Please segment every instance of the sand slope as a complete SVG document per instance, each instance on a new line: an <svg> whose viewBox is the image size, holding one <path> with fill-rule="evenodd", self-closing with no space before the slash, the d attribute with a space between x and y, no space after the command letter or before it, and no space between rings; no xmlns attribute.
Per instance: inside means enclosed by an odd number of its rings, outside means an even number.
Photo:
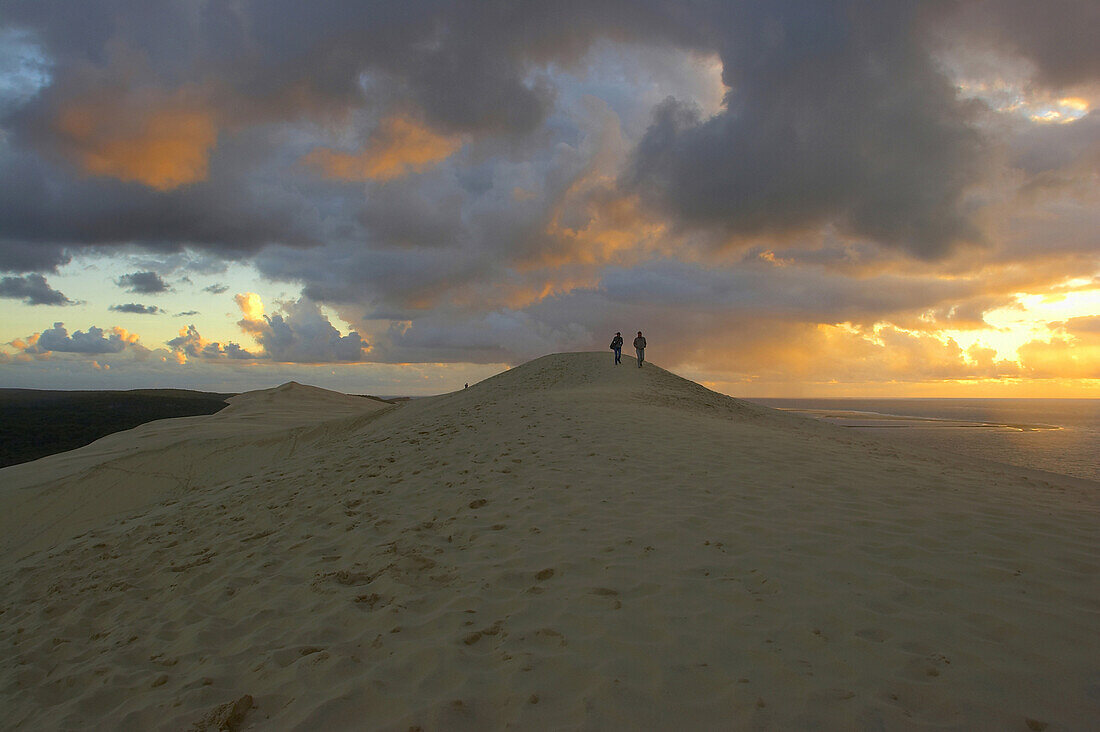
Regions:
<svg viewBox="0 0 1100 732"><path fill-rule="evenodd" d="M224 484L254 471L256 466L309 447L305 443L322 442L327 432L319 425L335 420L378 412L393 405L374 399L346 395L291 382L275 388L244 393L227 399L229 406L212 415L159 420L107 436L82 448L4 469L0 476L0 550L7 552L42 548L100 523L105 518L123 515L203 487Z"/></svg>
<svg viewBox="0 0 1100 732"><path fill-rule="evenodd" d="M1016 471L908 453L864 435L729 399L654 367L612 366L610 354L560 354L541 358L458 393L391 406L312 390L309 423L292 403L304 386L246 399L215 417L168 421L165 436L146 437L140 428L69 454L36 462L44 478L34 486L18 466L0 471L0 508L6 531L24 531L2 561L0 691L6 728L216 728L235 713L243 729L491 729L498 728L611 729L1090 729L1100 717L1100 499L1095 486L1035 480ZM218 416L255 425L255 433L228 437L214 421ZM97 511L95 494L128 495L110 511ZM130 470L126 490L111 473Z"/></svg>

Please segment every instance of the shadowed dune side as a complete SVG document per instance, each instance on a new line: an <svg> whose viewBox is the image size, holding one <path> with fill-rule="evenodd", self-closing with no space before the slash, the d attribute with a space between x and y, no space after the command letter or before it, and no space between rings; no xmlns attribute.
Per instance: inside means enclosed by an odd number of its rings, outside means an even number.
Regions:
<svg viewBox="0 0 1100 732"><path fill-rule="evenodd" d="M1035 479L1006 466L975 467L959 459L912 453L874 438L722 396L656 367L612 366L610 354L577 353L542 357L465 390L370 412L351 412L240 442L233 466L210 461L186 489L97 521L88 532L1 565L0 639L11 651L0 660L0 695L12 726L187 728L233 708L244 729L451 729L548 728L1085 729L1100 716L1100 530L1096 486ZM162 461L185 458L195 446L184 439L160 451ZM0 510L21 511L3 491Z"/></svg>

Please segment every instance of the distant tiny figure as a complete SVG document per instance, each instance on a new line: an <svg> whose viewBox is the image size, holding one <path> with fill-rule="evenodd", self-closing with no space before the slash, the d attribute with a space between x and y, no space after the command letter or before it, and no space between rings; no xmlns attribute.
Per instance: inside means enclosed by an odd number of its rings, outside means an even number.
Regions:
<svg viewBox="0 0 1100 732"><path fill-rule="evenodd" d="M641 331L638 331L637 337L634 339L633 344L637 352L638 368L641 368L644 360L644 351L647 345L646 340L643 336Z"/></svg>
<svg viewBox="0 0 1100 732"><path fill-rule="evenodd" d="M617 331L609 347L614 351L614 362L617 366L621 364L621 352L624 342L620 332Z"/></svg>
<svg viewBox="0 0 1100 732"><path fill-rule="evenodd" d="M464 386L464 389L468 389L469 385L467 381Z"/></svg>

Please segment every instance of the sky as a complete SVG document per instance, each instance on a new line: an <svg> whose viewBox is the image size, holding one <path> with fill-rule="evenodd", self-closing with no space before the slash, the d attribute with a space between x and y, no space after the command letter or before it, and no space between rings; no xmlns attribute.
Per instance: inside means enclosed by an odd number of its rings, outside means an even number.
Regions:
<svg viewBox="0 0 1100 732"><path fill-rule="evenodd" d="M294 380L352 393L419 395L446 392L546 353L607 349L613 334L645 331L649 360L733 396L1100 397L1100 24L1096 0L588 0L581 2L194 0L0 0L0 386L57 389L189 388L239 392Z"/></svg>

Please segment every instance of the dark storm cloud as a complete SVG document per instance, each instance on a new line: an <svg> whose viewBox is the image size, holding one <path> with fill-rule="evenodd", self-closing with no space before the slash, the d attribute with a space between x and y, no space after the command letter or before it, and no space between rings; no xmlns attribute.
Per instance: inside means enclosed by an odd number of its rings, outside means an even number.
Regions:
<svg viewBox="0 0 1100 732"><path fill-rule="evenodd" d="M0 297L6 298L21 299L28 305L62 305L69 304L73 302L59 291L50 287L44 277L39 274L31 274L21 277L5 277L0 280Z"/></svg>
<svg viewBox="0 0 1100 732"><path fill-rule="evenodd" d="M528 132L543 120L553 98L553 89L528 77L529 63L578 57L595 37L606 35L684 40L701 34L699 29L675 21L681 12L663 3L608 0L593 3L494 5L476 1L406 0L366 4L323 0L306 5L290 0L244 2L231 7L216 3L197 7L185 2L85 2L78 9L63 0L6 3L7 23L34 31L61 72L84 64L107 65L120 41L144 60L161 79L178 84L217 71L219 81L236 100L235 114L249 118L301 114L303 106L335 111L361 101L363 75L368 73L399 85L437 127L463 131Z"/></svg>
<svg viewBox="0 0 1100 732"><path fill-rule="evenodd" d="M0 146L0 259L0 269L15 271L53 270L81 248L138 245L149 250L175 252L187 247L217 253L220 257L237 258L275 241L301 247L316 244L316 222L313 217L314 206L302 197L270 182L270 171L261 170L258 181L247 177L253 166L260 167L256 150L239 141L219 146L211 163L211 179L167 191L158 191L137 183L78 175L64 165L44 159L26 150L16 151Z"/></svg>
<svg viewBox="0 0 1100 732"><path fill-rule="evenodd" d="M110 306L109 310L119 312L133 314L157 314L165 312L157 306L149 305L144 305L137 303L126 303L128 304L114 305Z"/></svg>
<svg viewBox="0 0 1100 732"><path fill-rule="evenodd" d="M55 268L79 247L134 244L167 252L190 246L240 257L273 242L296 247L313 245L329 236L321 220L334 222L335 236L358 235L355 212L335 210L332 190L279 182L294 180L294 152L285 150L286 138L263 123L329 121L353 109L365 110L369 120L392 109L409 110L440 131L523 136L542 124L555 94L546 80L531 76L532 68L554 59L574 59L600 34L664 37L685 33L660 3L636 7L614 2L585 7L504 9L477 3L423 2L356 5L344 2L243 4L231 11L178 3L85 3L75 12L65 3L10 3L6 19L39 39L53 64L55 83L6 121L15 147L0 153L0 199L11 204L0 207L0 260L21 271ZM192 165L172 178L157 173L163 166L142 169L132 158L104 160L95 138L76 147L55 128L75 101L106 95L134 108L106 129L111 132L151 106L139 94L151 87L151 99L174 103L173 112L187 111L184 102L199 106L219 132L205 177L206 152L201 144L190 150ZM423 209L436 210L440 202L415 198L394 203L393 214L368 201L363 214L381 244L441 237L441 230L423 227ZM73 176L75 165L99 164L99 177ZM365 78L372 87L368 98L361 85ZM145 153L159 149L146 139ZM138 101L127 102L130 86Z"/></svg>
<svg viewBox="0 0 1100 732"><path fill-rule="evenodd" d="M462 205L464 196L453 189L445 191L433 199L414 187L391 183L376 188L364 204L360 214L360 221L378 241L402 247L417 247L438 248L451 244L462 229Z"/></svg>
<svg viewBox="0 0 1100 732"><path fill-rule="evenodd" d="M665 207L685 225L721 227L732 236L792 233L834 221L849 233L902 248L921 258L941 257L959 242L976 240L979 235L969 219L966 200L967 187L980 181L982 139L971 126L968 108L956 100L955 89L921 46L921 26L917 12L906 4L815 2L741 5L724 20L723 59L730 87L727 110L705 121L693 107L671 99L656 109L652 125L638 147L626 182L655 204Z"/></svg>
<svg viewBox="0 0 1100 732"><path fill-rule="evenodd" d="M675 3L598 0L592 3L493 5L478 2L300 3L284 1L223 6L167 2L7 3L6 22L37 37L50 61L56 83L7 122L21 148L50 149L52 116L84 85L144 84L167 90L199 85L192 93L223 131L211 156L209 177L176 189L159 191L100 178L73 180L32 156L4 155L0 199L11 203L0 218L0 246L24 248L2 253L23 267L55 267L69 245L137 242L151 248L205 247L226 252L248 252L274 242L304 247L322 235L286 213L310 206L298 191L275 203L271 191L240 185L240 168L257 162L226 151L239 131L252 124L336 115L367 104L364 83L385 103L414 110L439 131L485 134L531 134L545 121L555 95L545 64L575 62L599 37L719 53L730 90L728 110L705 120L687 103L671 100L659 108L624 181L686 226L716 227L730 237L785 233L836 221L852 233L926 257L941 257L959 242L979 239L966 194L982 173L982 140L925 46L927 26L954 20L948 3L875 2L806 0ZM1062 0L1038 22L1024 0L1002 0L975 9L1001 43L1024 49L1059 80L1096 74L1094 44L1078 43L1096 4ZM418 201L408 198L386 217L375 203L363 213L382 241L440 240L437 230L416 228L422 217L407 215Z"/></svg>
<svg viewBox="0 0 1100 732"><path fill-rule="evenodd" d="M1096 80L1100 75L1100 45L1096 40L1100 22L1100 5L1093 0L1046 0L1040 3L1029 0L984 0L984 2L966 3L952 20L960 33L989 39L1005 51L1024 55L1036 65L1040 82L1056 88Z"/></svg>
<svg viewBox="0 0 1100 732"><path fill-rule="evenodd" d="M671 261L653 263L631 269L610 268L605 274L599 291L610 300L627 304L640 298L657 306L679 309L796 316L799 320L827 323L846 321L872 323L877 319L915 311L921 311L947 303L958 303L984 294L984 283L971 280L943 280L892 275L880 275L857 280L830 275L814 267L772 267L761 264L727 269L706 269Z"/></svg>
<svg viewBox="0 0 1100 732"><path fill-rule="evenodd" d="M0 121L0 269L20 273L55 269L77 252L137 247L160 256L188 249L210 259L252 259L263 275L300 286L306 300L251 326L270 359L308 363L367 360L499 360L604 340L603 329L630 331L623 321L641 316L687 341L721 320L775 311L808 327L828 319L914 318L925 309L974 324L997 298L971 282L867 276L864 258L848 266L849 252L885 248L889 262L938 261L983 237L972 192L986 181L993 136L933 59L932 31L954 24L1035 60L1041 83L1064 84L1098 77L1095 45L1080 42L1096 5L1059 0L1040 23L1022 0L977 3L813 0L547 3L294 1L222 3L43 0L5 3L3 20L40 47L54 82L34 96L24 84ZM683 98L670 98L652 110L651 125L607 113L607 125L579 121L561 88L595 42L689 51L719 57L730 95L713 117ZM784 239L837 231L844 244L816 253L852 278L823 278L807 256L789 271L654 262L628 224L644 215L663 238L661 257L718 258L701 246L676 247L692 238L734 244L760 236ZM383 121L407 119L455 144L454 153L386 181L330 178L301 162L315 149L330 148L354 161ZM1046 188L1093 147L1094 118L1021 136L1010 163ZM315 303L339 303L344 317L404 320L368 343L356 330L342 336ZM182 114L200 133L187 139L181 169L165 172L157 124L178 125ZM256 358L235 344L206 343L193 328L171 347L195 358ZM605 209L626 223L612 237L587 236ZM133 140L111 136L146 112L151 124L133 126L134 150L155 159L116 154ZM80 104L99 115L84 131ZM154 263L129 267L173 272ZM614 259L615 247L639 253Z"/></svg>
<svg viewBox="0 0 1100 732"><path fill-rule="evenodd" d="M1031 177L1028 183L1029 188L1045 187L1073 181L1077 176L1073 175L1073 169L1083 167L1100 172L1100 111L1094 110L1084 117L1069 124L1052 124L1037 126L1030 126L1014 136L1012 150L1012 164Z"/></svg>
<svg viewBox="0 0 1100 732"><path fill-rule="evenodd" d="M55 243L38 243L6 240L2 230L0 230L0 271L19 272L31 272L56 271L58 267L70 262L72 257L63 245Z"/></svg>
<svg viewBox="0 0 1100 732"><path fill-rule="evenodd" d="M130 292L144 294L154 294L167 291L169 287L165 281L155 272L151 271L129 273L120 277L115 282L120 287L126 289Z"/></svg>

